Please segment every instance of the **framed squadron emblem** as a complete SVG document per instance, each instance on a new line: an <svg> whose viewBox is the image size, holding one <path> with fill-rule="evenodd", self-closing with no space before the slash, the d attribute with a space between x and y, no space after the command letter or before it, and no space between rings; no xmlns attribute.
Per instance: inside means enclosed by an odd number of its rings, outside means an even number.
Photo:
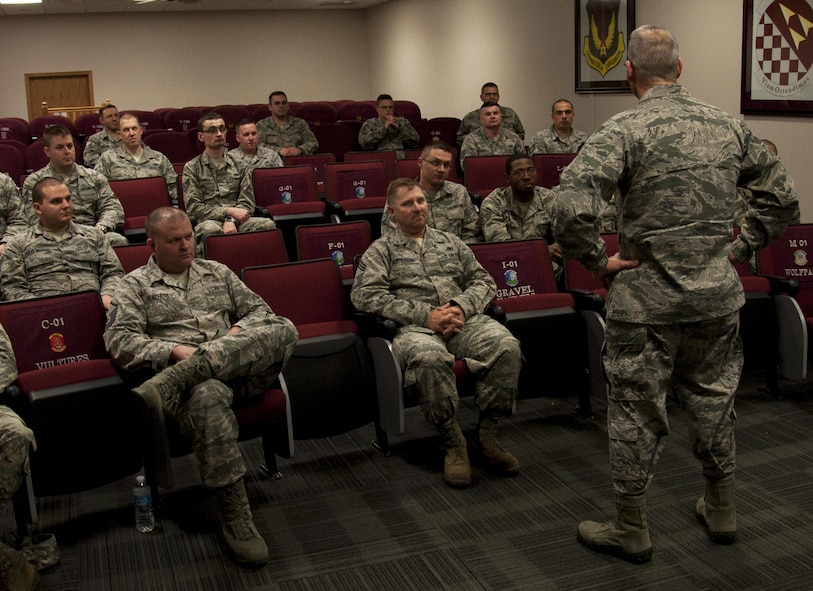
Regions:
<svg viewBox="0 0 813 591"><path fill-rule="evenodd" d="M784 115L813 115L813 29L813 3L809 0L746 0L744 4L743 27L743 49L741 110L743 114Z"/></svg>
<svg viewBox="0 0 813 591"><path fill-rule="evenodd" d="M629 92L629 87L626 81L626 70L625 66L628 38L635 25L634 0L575 0L576 17L575 21L576 51L576 92L590 93L603 92Z"/></svg>

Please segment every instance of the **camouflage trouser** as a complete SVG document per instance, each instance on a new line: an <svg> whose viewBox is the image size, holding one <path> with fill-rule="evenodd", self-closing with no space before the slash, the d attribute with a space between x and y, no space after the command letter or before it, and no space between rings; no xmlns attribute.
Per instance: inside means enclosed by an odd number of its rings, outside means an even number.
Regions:
<svg viewBox="0 0 813 591"><path fill-rule="evenodd" d="M196 255L200 256L204 256L204 245L206 236L223 234L222 222L211 220L206 220L197 223L195 227L196 251ZM276 229L275 221L269 218L251 217L237 227L239 233Z"/></svg>
<svg viewBox="0 0 813 591"><path fill-rule="evenodd" d="M476 376L475 401L481 412L486 410L502 415L510 415L517 393L517 384L521 363L520 344L503 325L484 315L477 315L468 319L460 334L446 342L437 334L425 328L414 326L403 327L393 342L393 351L404 372L404 385L408 388L416 386L421 407L427 420L435 426L457 415L458 397L453 366L456 359L464 359L469 370Z"/></svg>
<svg viewBox="0 0 813 591"><path fill-rule="evenodd" d="M235 335L227 335L199 346L198 353L208 360L216 379L207 380L191 388L176 405L165 403L165 412L177 420L184 436L191 444L199 463L199 471L203 484L211 489L226 486L240 479L245 473L245 466L237 443L238 427L231 405L234 397L248 397L259 394L268 389L292 354L298 336L293 324L285 318L276 316L270 325L246 327Z"/></svg>
<svg viewBox="0 0 813 591"><path fill-rule="evenodd" d="M9 501L29 471L29 448L36 445L33 433L10 408L0 405L0 507Z"/></svg>
<svg viewBox="0 0 813 591"><path fill-rule="evenodd" d="M739 335L739 313L701 322L671 325L644 325L607 320L604 367L610 386L608 398L608 428L615 492L626 496L645 493L669 431L665 402L670 390L676 394L687 414L690 439L695 457L701 462L703 473L708 478L719 478L735 473L734 395L738 385L743 361L741 341Z"/></svg>
<svg viewBox="0 0 813 591"><path fill-rule="evenodd" d="M106 238L112 247L119 246L130 244L128 240L124 235L112 231L105 234Z"/></svg>

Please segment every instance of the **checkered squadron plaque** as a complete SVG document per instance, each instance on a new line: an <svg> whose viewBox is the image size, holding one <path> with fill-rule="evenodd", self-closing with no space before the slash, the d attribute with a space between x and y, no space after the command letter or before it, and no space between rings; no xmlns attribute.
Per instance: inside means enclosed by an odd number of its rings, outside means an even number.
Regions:
<svg viewBox="0 0 813 591"><path fill-rule="evenodd" d="M766 98L804 98L796 96L805 91L810 92L810 69L813 62L813 41L810 37L813 26L813 8L807 0L777 0L769 2L761 2L754 8L764 10L760 16L757 11L758 21L754 36L753 59L753 76Z"/></svg>

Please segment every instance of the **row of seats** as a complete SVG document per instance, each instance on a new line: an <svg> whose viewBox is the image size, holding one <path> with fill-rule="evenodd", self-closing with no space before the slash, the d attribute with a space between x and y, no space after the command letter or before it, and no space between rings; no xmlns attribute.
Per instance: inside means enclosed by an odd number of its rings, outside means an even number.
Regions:
<svg viewBox="0 0 813 591"><path fill-rule="evenodd" d="M219 105L212 107L159 108L151 111L143 110L123 110L137 115L146 130L164 129L184 132L197 129L198 119L206 113L215 112L221 115L229 128L233 129L236 123L247 118L257 121L270 116L267 104L250 104L246 105ZM45 128L57 124L64 125L75 135L82 138L101 131L102 127L97 113L85 113L77 117L75 121L62 115L44 115L33 119L29 122L24 119L13 117L0 118L0 139L10 139L20 141L27 144L41 137ZM303 119L313 126L341 121L364 121L378 116L375 101L338 100L334 101L289 102L289 114ZM420 108L413 101L395 101L395 113L416 124L422 120Z"/></svg>

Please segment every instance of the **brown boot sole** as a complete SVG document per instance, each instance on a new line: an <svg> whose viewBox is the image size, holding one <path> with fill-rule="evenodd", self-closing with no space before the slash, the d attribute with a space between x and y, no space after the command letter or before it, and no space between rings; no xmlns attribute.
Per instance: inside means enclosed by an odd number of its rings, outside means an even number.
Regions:
<svg viewBox="0 0 813 591"><path fill-rule="evenodd" d="M653 550L651 547L639 553L629 553L625 551L621 547L596 544L589 540L583 538L581 534L577 532L577 538L580 543L589 549L599 553L606 554L614 557L619 558L634 564L643 564L650 561L652 556Z"/></svg>
<svg viewBox="0 0 813 591"><path fill-rule="evenodd" d="M696 517L699 523L704 526L705 529L708 536L713 543L721 545L728 545L733 544L736 540L736 531L730 532L715 532L710 529L703 515L699 513L695 513Z"/></svg>

